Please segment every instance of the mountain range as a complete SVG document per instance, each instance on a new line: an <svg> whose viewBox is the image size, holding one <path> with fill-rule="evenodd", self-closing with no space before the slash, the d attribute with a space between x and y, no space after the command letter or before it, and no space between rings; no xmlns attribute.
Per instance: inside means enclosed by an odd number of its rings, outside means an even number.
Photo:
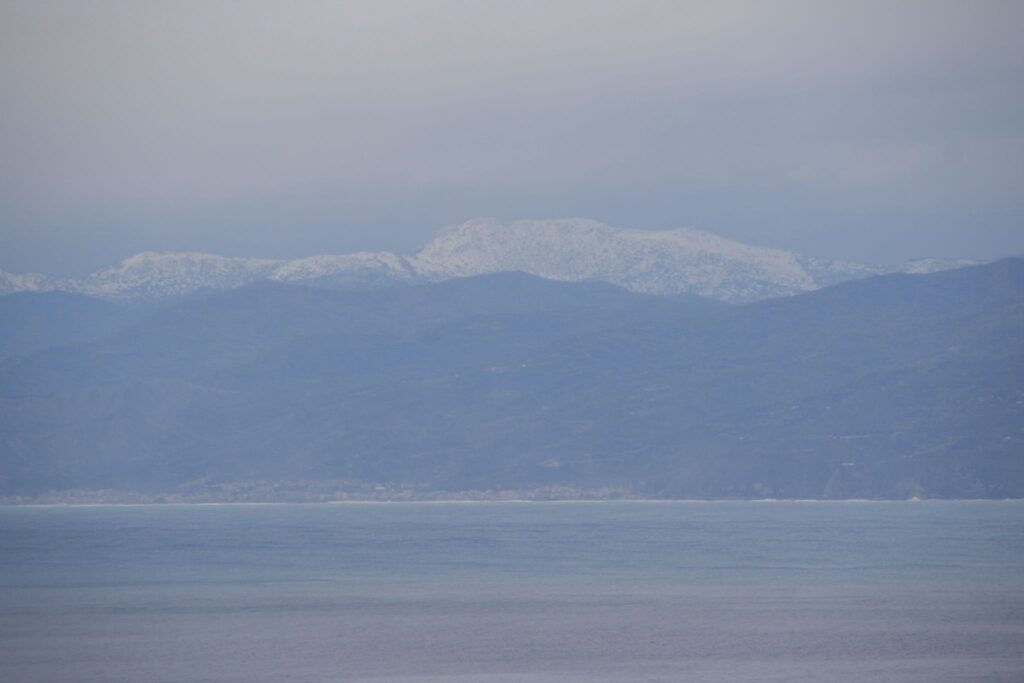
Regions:
<svg viewBox="0 0 1024 683"><path fill-rule="evenodd" d="M468 491L599 490L646 497L689 498L996 498L1024 497L1024 262L1018 258L934 273L874 275L823 287L793 254L742 247L691 231L638 234L572 221L560 232L550 224L510 224L516 235L549 235L551 242L506 243L507 229L475 222L448 230L413 260L364 259L382 272L408 272L408 285L329 288L319 282L338 273L307 262L301 285L275 280L276 263L256 283L224 264L195 272L206 283L214 270L230 284L199 294L179 281L177 300L126 303L127 292L164 291L144 278L109 301L63 292L11 294L0 301L0 495L37 496L52 491L111 489L159 494L272 488L282 481L351 491L405 491L442 496ZM678 277L667 254L693 253L701 243L705 260ZM436 283L412 284L433 277L425 264L446 264ZM772 287L798 294L765 299ZM588 249L558 251L564 240Z"/></svg>
<svg viewBox="0 0 1024 683"><path fill-rule="evenodd" d="M168 300L198 292L232 289L265 280L343 290L365 290L437 282L455 278L504 272L523 272L551 280L572 282L597 281L613 284L633 292L659 295L692 294L737 304L806 292L847 280L894 272L930 272L974 264L967 260L923 259L889 267L813 258L777 249L747 245L694 229L648 231L613 228L591 220L573 219L501 222L479 218L444 229L416 255L401 256L388 252L325 255L293 260L233 258L200 253L144 252L81 279L60 279L38 274L14 274L0 271L0 294L58 291L121 301Z"/></svg>

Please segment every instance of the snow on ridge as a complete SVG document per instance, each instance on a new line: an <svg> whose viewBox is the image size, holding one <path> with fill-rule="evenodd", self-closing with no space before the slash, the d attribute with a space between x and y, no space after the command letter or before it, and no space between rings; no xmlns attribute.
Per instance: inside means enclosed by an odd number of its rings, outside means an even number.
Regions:
<svg viewBox="0 0 1024 683"><path fill-rule="evenodd" d="M271 280L286 282L298 282L332 276L342 272L358 271L368 273L372 272L410 278L416 274L408 260L391 252L358 252L349 254L331 255L321 255L284 262L274 268L270 275Z"/></svg>
<svg viewBox="0 0 1024 683"><path fill-rule="evenodd" d="M920 258L905 262L899 268L899 272L911 274L926 274L965 267L982 264L983 261L967 259L925 258Z"/></svg>
<svg viewBox="0 0 1024 683"><path fill-rule="evenodd" d="M848 280L857 279L884 274L890 271L882 267L852 262L840 261L797 255L798 260L801 266L814 280L818 288L827 286Z"/></svg>
<svg viewBox="0 0 1024 683"><path fill-rule="evenodd" d="M0 270L0 296L20 292L31 292L40 293L54 291L60 291L66 288L67 283L59 279L36 273L27 273L17 274Z"/></svg>
<svg viewBox="0 0 1024 683"><path fill-rule="evenodd" d="M415 257L423 272L465 276L512 270L521 271L550 279L570 281L602 280L639 292L655 294L691 293L733 301L745 301L815 289L815 282L790 252L748 245L690 228L660 231L648 231L613 228L588 219L564 219L502 223L494 220L478 219L445 229Z"/></svg>
<svg viewBox="0 0 1024 683"><path fill-rule="evenodd" d="M225 289L237 287L265 278L280 261L228 257L196 252L143 252L125 259L116 265L101 270L76 283L76 288L80 293L109 298L161 297L182 295L206 289Z"/></svg>
<svg viewBox="0 0 1024 683"><path fill-rule="evenodd" d="M612 227L590 219L576 218L504 221L479 218L443 228L417 255L402 256L389 252L362 252L284 260L240 258L193 252L142 252L80 280L60 280L36 274L0 273L0 295L21 291L67 291L110 299L155 299L175 297L203 290L231 289L264 280L349 289L370 289L519 270L546 279L566 281L596 280L611 283L635 292L666 295L688 293L735 303L801 293L847 280L892 272L925 273L979 263L966 260L922 259L891 268L809 257L782 250L746 244L691 228L650 231Z"/></svg>

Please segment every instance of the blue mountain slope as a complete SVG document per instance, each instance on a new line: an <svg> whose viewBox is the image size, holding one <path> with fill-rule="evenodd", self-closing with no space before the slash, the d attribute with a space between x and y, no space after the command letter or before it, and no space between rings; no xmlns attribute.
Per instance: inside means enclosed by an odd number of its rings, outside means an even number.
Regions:
<svg viewBox="0 0 1024 683"><path fill-rule="evenodd" d="M555 283L512 273L381 292L337 293L277 285L256 286L181 304L102 340L9 360L0 367L0 492L76 487L169 490L188 481L345 479L384 483L414 483L444 490L613 485L656 496L827 497L1024 496L1024 261L1010 261L921 276L885 276L847 283L807 294L742 306L638 296L606 285Z"/></svg>

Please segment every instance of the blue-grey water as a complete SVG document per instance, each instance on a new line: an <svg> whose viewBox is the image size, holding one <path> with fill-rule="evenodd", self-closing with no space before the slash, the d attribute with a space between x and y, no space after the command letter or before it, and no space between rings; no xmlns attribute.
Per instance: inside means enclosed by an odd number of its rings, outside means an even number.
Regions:
<svg viewBox="0 0 1024 683"><path fill-rule="evenodd" d="M34 507L0 507L0 682L381 681L1024 681L1024 502L822 503L620 503L573 504L431 504Z"/></svg>

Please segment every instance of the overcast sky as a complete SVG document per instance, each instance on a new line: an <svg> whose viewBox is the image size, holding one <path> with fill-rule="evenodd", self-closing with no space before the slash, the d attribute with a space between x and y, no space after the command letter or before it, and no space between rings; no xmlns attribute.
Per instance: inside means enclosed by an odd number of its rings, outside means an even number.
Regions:
<svg viewBox="0 0 1024 683"><path fill-rule="evenodd" d="M143 250L196 250L243 256L288 257L359 250L415 251L440 227L473 217L524 218L583 216L627 228L695 227L744 241L820 255L886 263L919 256L991 257L1024 252L1024 4L1020 2L619 2L299 2L2 1L0 11L0 269L77 275Z"/></svg>

